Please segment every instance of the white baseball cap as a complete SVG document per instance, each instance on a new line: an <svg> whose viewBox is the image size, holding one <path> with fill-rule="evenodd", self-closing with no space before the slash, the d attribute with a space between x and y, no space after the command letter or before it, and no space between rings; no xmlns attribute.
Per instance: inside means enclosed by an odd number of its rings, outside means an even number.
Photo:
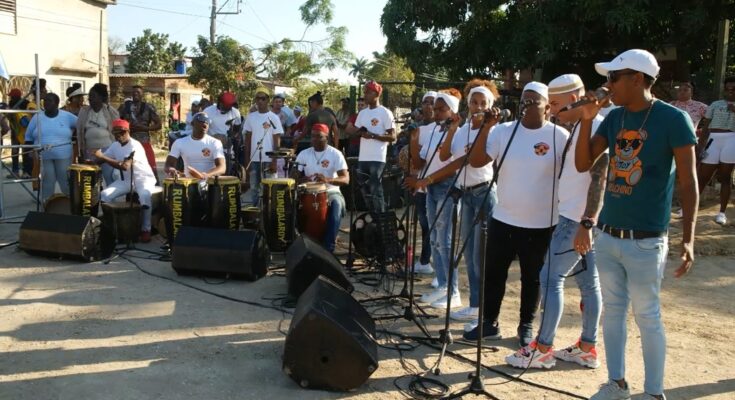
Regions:
<svg viewBox="0 0 735 400"><path fill-rule="evenodd" d="M616 56L611 62L596 63L595 68L598 73L604 76L610 71L614 71L628 69L641 72L653 78L657 78L660 68L656 59L650 52L640 49L630 49Z"/></svg>
<svg viewBox="0 0 735 400"><path fill-rule="evenodd" d="M537 93L543 97L548 101L548 87L544 84L539 82L533 81L526 84L523 89L523 92L528 91L532 91Z"/></svg>

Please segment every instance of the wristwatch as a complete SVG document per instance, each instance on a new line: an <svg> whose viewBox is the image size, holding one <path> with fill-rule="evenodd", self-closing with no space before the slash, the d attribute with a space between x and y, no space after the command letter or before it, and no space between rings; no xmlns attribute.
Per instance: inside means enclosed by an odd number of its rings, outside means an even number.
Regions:
<svg viewBox="0 0 735 400"><path fill-rule="evenodd" d="M589 217L584 217L580 222L581 226L586 229L589 230L593 227L594 227L595 224L593 219Z"/></svg>

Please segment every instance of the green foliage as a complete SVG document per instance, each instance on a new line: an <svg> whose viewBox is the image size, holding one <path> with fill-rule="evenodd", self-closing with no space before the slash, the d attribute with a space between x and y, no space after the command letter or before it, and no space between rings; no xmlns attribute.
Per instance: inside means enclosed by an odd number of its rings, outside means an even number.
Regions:
<svg viewBox="0 0 735 400"><path fill-rule="evenodd" d="M414 81L414 74L407 64L405 59L387 51L383 53L373 52L374 59L362 78L371 79L379 82L396 81L410 82ZM397 106L410 106L411 102L411 97L414 90L414 85L407 84L395 85L389 84L383 86L383 105L391 109Z"/></svg>
<svg viewBox="0 0 735 400"><path fill-rule="evenodd" d="M126 67L126 71L132 73L175 73L174 61L183 58L186 48L178 42L169 42L167 34L152 33L151 29L144 29L143 35L132 39L126 48L129 53L128 59Z"/></svg>
<svg viewBox="0 0 735 400"><path fill-rule="evenodd" d="M271 44L262 49L263 59L260 66L255 70L259 74L264 74L275 81L289 85L293 85L295 80L306 75L315 74L319 72L319 66L313 63L310 56L303 52L295 50L291 42L286 42L282 44Z"/></svg>
<svg viewBox="0 0 735 400"><path fill-rule="evenodd" d="M215 44L211 45L207 38L199 36L198 43L192 63L192 67L189 71L189 82L204 88L204 92L215 99L223 91L228 90L236 93L241 103L247 104L247 100L252 99L252 93L256 87L254 69L251 51L246 47L239 44L236 40L226 36L218 36Z"/></svg>
<svg viewBox="0 0 735 400"><path fill-rule="evenodd" d="M333 15L333 11L334 6L331 4L331 0L308 0L299 7L302 21L309 26L314 25L321 22L327 24L331 22Z"/></svg>
<svg viewBox="0 0 735 400"><path fill-rule="evenodd" d="M367 59L361 57L355 60L350 66L351 70L350 69L349 75L354 77L358 79L358 81L363 81L364 79L363 77L367 71L369 67L369 63Z"/></svg>
<svg viewBox="0 0 735 400"><path fill-rule="evenodd" d="M656 1L648 0L541 0L509 1L491 0L481 1L459 0L388 0L381 18L381 27L387 38L387 49L405 58L416 74L445 72L453 79L466 79L473 76L498 76L506 69L543 68L542 78L547 80L561 73L575 72L595 83L600 80L592 68L593 63L610 58L621 51L632 48L644 48L654 52L675 48L679 59L686 64L676 72L680 78L704 69L713 57L718 20L735 17L735 0L683 0Z"/></svg>
<svg viewBox="0 0 735 400"><path fill-rule="evenodd" d="M349 85L340 83L335 79L329 79L325 81L314 81L306 79L301 79L295 83L296 92L288 98L288 102L291 107L298 105L304 109L302 115L308 114L308 98L315 94L317 91L321 91L324 102L324 106L330 108L336 112L341 106L339 99L349 96Z"/></svg>

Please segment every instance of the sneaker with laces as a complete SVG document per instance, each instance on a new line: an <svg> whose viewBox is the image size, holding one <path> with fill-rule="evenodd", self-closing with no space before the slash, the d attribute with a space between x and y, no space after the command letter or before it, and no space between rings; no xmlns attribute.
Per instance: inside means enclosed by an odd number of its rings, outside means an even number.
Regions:
<svg viewBox="0 0 735 400"><path fill-rule="evenodd" d="M444 296L446 296L447 291L447 287L445 286L443 287L439 287L429 293L424 294L419 298L419 302L426 303L430 304L438 300Z"/></svg>
<svg viewBox="0 0 735 400"><path fill-rule="evenodd" d="M428 264L421 264L421 263L417 261L414 265L414 273L417 274L433 274L434 271L430 263Z"/></svg>
<svg viewBox="0 0 735 400"><path fill-rule="evenodd" d="M471 321L477 319L478 315L479 307L465 307L460 310L454 311L450 313L450 318L457 321Z"/></svg>
<svg viewBox="0 0 735 400"><path fill-rule="evenodd" d="M440 309L447 309L447 298L446 294L430 304L430 307ZM451 302L450 307L455 308L462 307L462 304L459 292L455 292L451 298Z"/></svg>
<svg viewBox="0 0 735 400"><path fill-rule="evenodd" d="M522 369L528 368L545 369L549 369L555 366L556 361L553 350L551 349L544 353L537 349L536 341L532 341L528 346L522 347L513 354L506 357L505 360L510 366Z"/></svg>
<svg viewBox="0 0 735 400"><path fill-rule="evenodd" d="M715 222L720 225L724 225L727 223L727 219L725 213L721 212L717 214L715 218Z"/></svg>
<svg viewBox="0 0 735 400"><path fill-rule="evenodd" d="M499 340L503 338L500 332L498 321L492 322L483 321L483 339L488 340ZM463 334L463 339L470 341L476 341L479 336L479 326L476 326L475 328Z"/></svg>
<svg viewBox="0 0 735 400"><path fill-rule="evenodd" d="M616 381L610 380L605 384L601 385L599 391L592 396L589 400L629 400L631 397L629 387L621 388Z"/></svg>
<svg viewBox="0 0 735 400"><path fill-rule="evenodd" d="M585 367L594 369L600 366L595 346L588 352L583 351L579 345L579 340L575 344L563 349L554 352L554 356L558 359L565 361L576 363Z"/></svg>
<svg viewBox="0 0 735 400"><path fill-rule="evenodd" d="M434 277L430 285L433 288L438 288L439 286L438 282L438 278Z"/></svg>
<svg viewBox="0 0 735 400"><path fill-rule="evenodd" d="M471 321L465 324L463 329L465 333L466 332L469 332L476 328L477 327L479 323L479 319L476 318Z"/></svg>

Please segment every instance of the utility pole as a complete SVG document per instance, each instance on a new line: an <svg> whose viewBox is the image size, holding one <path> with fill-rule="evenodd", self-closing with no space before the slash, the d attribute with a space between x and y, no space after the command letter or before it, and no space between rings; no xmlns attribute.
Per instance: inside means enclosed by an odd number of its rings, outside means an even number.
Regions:
<svg viewBox="0 0 735 400"><path fill-rule="evenodd" d="M239 14L241 11L240 6L243 0L237 0L237 10L234 12L224 12L220 11L228 4L230 0L225 0L224 4L218 10L217 5L217 0L212 0L211 12L210 21L210 44L214 45L216 38L216 19L217 15L232 15Z"/></svg>
<svg viewBox="0 0 735 400"><path fill-rule="evenodd" d="M719 99L722 97L723 89L723 84L726 72L728 54L727 56L729 33L729 20L720 20L718 26L718 31L714 79L714 87L713 94L715 95L714 99Z"/></svg>

